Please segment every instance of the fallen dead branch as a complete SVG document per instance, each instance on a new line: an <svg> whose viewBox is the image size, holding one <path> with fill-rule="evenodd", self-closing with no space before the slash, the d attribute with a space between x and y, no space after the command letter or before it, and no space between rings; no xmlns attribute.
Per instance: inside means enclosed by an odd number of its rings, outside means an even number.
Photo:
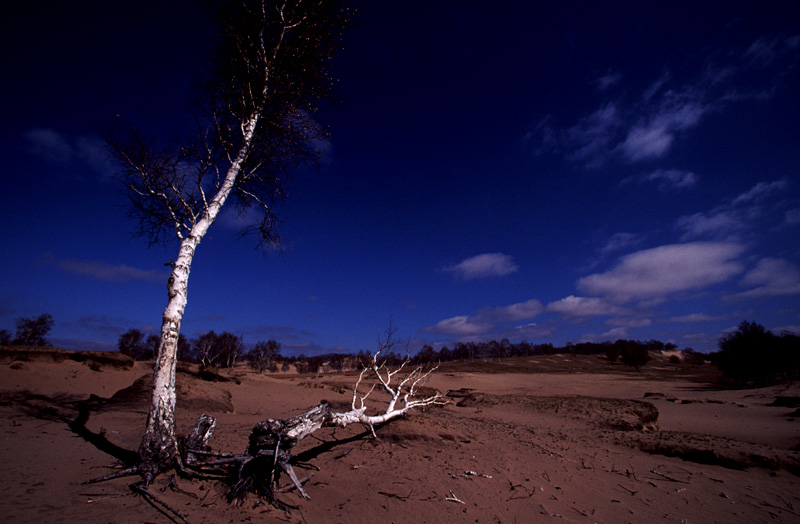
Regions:
<svg viewBox="0 0 800 524"><path fill-rule="evenodd" d="M292 450L301 441L323 427L342 427L356 423L366 426L374 437L375 428L412 411L445 404L449 401L439 392L430 393L422 388L436 369L408 368L411 359L407 357L396 369L389 368L380 354L391 350L395 343L393 337L395 330L390 326L385 338L360 373L352 391L351 410L337 413L324 401L302 414L286 419L267 419L255 425L251 430L246 451L240 454L212 451L210 443L216 424L216 418L206 414L200 415L192 429L180 444L178 469L185 475L227 481L229 486L229 498L233 501L241 500L250 493L263 497L280 509L289 510L292 506L278 500L277 494L295 490L303 499L311 499L303 486L311 477L298 478L295 468L315 468L292 454ZM162 511L186 523L186 517L160 500L140 482L130 487ZM99 482L139 474L139 470L136 465L90 481ZM379 393L389 397L382 409L371 409L370 402ZM385 496L406 500L411 494L405 497L387 492L380 492ZM279 487L281 475L286 475L291 483ZM352 448L336 456L343 459ZM466 472L470 475L492 478L473 472Z"/></svg>
<svg viewBox="0 0 800 524"><path fill-rule="evenodd" d="M450 495L450 496L445 498L446 502L447 501L455 502L461 504L466 504L466 503L457 497L452 490L449 491Z"/></svg>

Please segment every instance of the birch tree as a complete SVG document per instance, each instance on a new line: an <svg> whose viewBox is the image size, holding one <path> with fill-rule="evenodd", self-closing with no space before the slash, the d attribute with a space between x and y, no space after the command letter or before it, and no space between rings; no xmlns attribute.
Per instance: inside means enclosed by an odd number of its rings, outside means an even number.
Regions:
<svg viewBox="0 0 800 524"><path fill-rule="evenodd" d="M177 464L178 444L175 428L175 375L178 338L186 305L190 270L199 245L225 205L231 200L241 210L252 208L258 210L261 220L246 229L257 233L261 243L267 246L278 243L276 206L284 200L286 176L295 168L316 160L326 132L311 118L320 101L330 97L332 84L328 68L334 52L341 46L342 33L352 13L338 0L221 0L214 14L219 26L219 38L214 59L194 92L196 131L190 138L163 146L152 143L134 129L116 123L106 138L121 168L119 176L126 186L132 215L138 222L138 232L153 243L175 240L178 249L167 285L168 301L163 313L148 419L139 450L140 462L136 469L147 486L158 474Z"/></svg>

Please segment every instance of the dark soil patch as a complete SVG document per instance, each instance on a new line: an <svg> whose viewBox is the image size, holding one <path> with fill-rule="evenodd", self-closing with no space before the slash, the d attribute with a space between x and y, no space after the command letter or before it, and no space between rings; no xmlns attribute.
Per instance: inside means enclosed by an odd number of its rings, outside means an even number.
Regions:
<svg viewBox="0 0 800 524"><path fill-rule="evenodd" d="M68 360L85 363L95 370L100 370L103 365L121 369L127 369L132 367L134 363L133 359L126 355L116 352L94 351L72 351L51 347L25 346L5 346L0 348L0 364L23 362L62 362Z"/></svg>
<svg viewBox="0 0 800 524"><path fill-rule="evenodd" d="M530 409L543 414L557 414L575 420L585 421L601 427L626 431L649 429L655 428L658 418L658 409L651 403L646 401L575 396L538 396L516 395L490 395L479 393L472 393L465 396L456 404L460 407L493 406L504 404L518 404L521 408Z"/></svg>
<svg viewBox="0 0 800 524"><path fill-rule="evenodd" d="M786 407L795 408L800 407L800 397L794 396L779 396L771 403L767 406L776 407Z"/></svg>

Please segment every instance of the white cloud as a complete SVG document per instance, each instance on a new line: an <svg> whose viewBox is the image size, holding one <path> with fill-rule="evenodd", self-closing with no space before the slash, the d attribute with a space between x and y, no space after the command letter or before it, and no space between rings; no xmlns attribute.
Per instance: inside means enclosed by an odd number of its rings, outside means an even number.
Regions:
<svg viewBox="0 0 800 524"><path fill-rule="evenodd" d="M617 327L600 334L592 333L588 333L582 336L579 340L581 342L597 342L609 340L613 341L621 339L628 339L628 334L627 329L623 327Z"/></svg>
<svg viewBox="0 0 800 524"><path fill-rule="evenodd" d="M26 143L27 152L56 164L70 164L76 162L83 163L97 172L107 175L113 173L113 163L104 143L100 138L91 136L79 136L72 139L55 130L47 128L33 128L23 133L23 138Z"/></svg>
<svg viewBox="0 0 800 524"><path fill-rule="evenodd" d="M611 304L600 298L592 297L579 297L571 295L557 301L551 302L546 306L546 311L563 315L577 317L596 316L618 314L622 312L621 307Z"/></svg>
<svg viewBox="0 0 800 524"><path fill-rule="evenodd" d="M760 38L753 42L745 52L744 57L754 66L758 66L762 67L771 65L784 54L795 55L800 42L800 38L796 35L786 38L774 35L769 35Z"/></svg>
<svg viewBox="0 0 800 524"><path fill-rule="evenodd" d="M541 147L536 147L537 151L547 150L564 152L567 158L583 163L588 168L598 168L616 155L631 163L663 157L669 152L679 137L698 125L708 113L722 111L737 101L770 98L789 83L797 67L797 50L800 46L800 36L785 37L770 35L738 49L707 49L706 56L688 60L681 64L681 70L687 73L680 84L667 68L644 89L640 95L620 96L611 101L605 99L596 111L582 118L573 126L566 126L560 130L549 127L526 134L526 143L534 136L541 135ZM619 81L624 72L610 71L591 82L602 93Z"/></svg>
<svg viewBox="0 0 800 524"><path fill-rule="evenodd" d="M781 334L786 332L791 333L796 335L800 335L800 325L786 325L777 327L772 331L775 333Z"/></svg>
<svg viewBox="0 0 800 524"><path fill-rule="evenodd" d="M676 170L667 170L659 169L646 176L646 181L656 182L660 190L677 189L683 189L691 187L695 185L697 181L696 175L692 172Z"/></svg>
<svg viewBox="0 0 800 524"><path fill-rule="evenodd" d="M764 200L777 193L784 193L788 187L788 183L784 180L769 182L760 182L747 191L705 213L697 213L681 217L676 222L677 227L685 231L680 239L687 240L703 238L718 239L725 239L757 228L757 221L763 214L762 204Z"/></svg>
<svg viewBox="0 0 800 524"><path fill-rule="evenodd" d="M755 268L745 274L740 283L743 287L754 287L754 288L736 295L737 297L748 298L800 294L800 268L785 259L769 258L763 258L758 263Z"/></svg>
<svg viewBox="0 0 800 524"><path fill-rule="evenodd" d="M614 340L623 339L628 337L628 333L626 328L622 327L618 327L610 330L600 335L601 340Z"/></svg>
<svg viewBox="0 0 800 524"><path fill-rule="evenodd" d="M513 304L507 306L481 309L474 316L457 316L443 320L432 326L423 329L428 332L465 336L482 334L493 330L497 324L530 320L544 311L542 304L538 300L532 299L527 301Z"/></svg>
<svg viewBox="0 0 800 524"><path fill-rule="evenodd" d="M484 323L474 320L467 316L457 316L443 320L432 326L425 328L426 332L452 335L463 336L476 335L484 333L491 330L494 326L490 323Z"/></svg>
<svg viewBox="0 0 800 524"><path fill-rule="evenodd" d="M520 338L518 339L539 338L549 338L553 336L554 332L552 328L548 326L545 326L534 323L530 323L525 325L515 326L511 332L505 332L506 334L505 338L513 339Z"/></svg>
<svg viewBox="0 0 800 524"><path fill-rule="evenodd" d="M475 317L482 321L490 322L515 322L530 319L539 315L544 309L540 301L532 299L525 302L517 303L507 306L502 307L481 309Z"/></svg>
<svg viewBox="0 0 800 524"><path fill-rule="evenodd" d="M684 323L692 323L711 322L716 321L723 320L727 317L721 316L714 316L706 314L700 313L693 313L693 314L671 317L673 318L668 319L673 322Z"/></svg>
<svg viewBox="0 0 800 524"><path fill-rule="evenodd" d="M105 142L98 137L80 136L74 140L75 157L80 160L98 173L109 176L114 173L114 165L113 160L108 151Z"/></svg>
<svg viewBox="0 0 800 524"><path fill-rule="evenodd" d="M743 266L737 259L744 250L743 246L733 243L711 242L696 242L684 244L667 245L634 253L623 257L615 268L607 272L590 275L579 279L577 288L590 295L597 295L618 302L626 302L632 300L659 301L674 293L705 288L730 279L743 271Z"/></svg>
<svg viewBox="0 0 800 524"><path fill-rule="evenodd" d="M674 106L670 104L663 108L647 122L640 123L631 128L620 147L623 154L629 162L634 162L663 156L670 148L677 132L696 126L705 111L703 106L693 101L684 101Z"/></svg>
<svg viewBox="0 0 800 524"><path fill-rule="evenodd" d="M619 83L622 77L622 75L616 72L609 71L604 75L599 77L593 81L593 84L597 86L598 89L602 91L607 89Z"/></svg>
<svg viewBox="0 0 800 524"><path fill-rule="evenodd" d="M62 163L70 161L74 157L74 152L71 145L61 134L54 130L50 129L35 128L22 133L27 145L28 152L34 155L42 157L51 162Z"/></svg>
<svg viewBox="0 0 800 524"><path fill-rule="evenodd" d="M65 271L86 276L105 281L116 281L120 282L129 281L142 281L163 283L167 280L169 273L163 270L144 270L125 265L110 265L103 262L95 261L78 261L66 259L57 259L48 254L45 259L54 263L61 269Z"/></svg>
<svg viewBox="0 0 800 524"><path fill-rule="evenodd" d="M606 254L626 249L632 246L637 245L644 241L645 237L642 235L624 232L613 234L604 247L600 250L602 254Z"/></svg>
<svg viewBox="0 0 800 524"><path fill-rule="evenodd" d="M622 145L622 149L629 160L633 162L652 157L660 157L669 149L674 139L671 133L663 127L655 126L649 127L635 127L629 132L625 141Z"/></svg>
<svg viewBox="0 0 800 524"><path fill-rule="evenodd" d="M778 180L771 182L761 182L757 184L752 188L746 192L740 195L733 200L733 205L735 205L759 201L776 192L782 192L786 190L789 184L784 180Z"/></svg>
<svg viewBox="0 0 800 524"><path fill-rule="evenodd" d="M666 71L646 89L643 95L644 102L649 102L655 95L659 93L664 85L670 80L671 76L669 72Z"/></svg>
<svg viewBox="0 0 800 524"><path fill-rule="evenodd" d="M649 318L623 317L615 317L606 321L606 324L611 326L627 328L640 328L652 326L652 320Z"/></svg>
<svg viewBox="0 0 800 524"><path fill-rule="evenodd" d="M681 238L685 240L701 238L716 238L720 239L728 237L747 228L747 224L742 218L739 213L729 209L717 209L707 213L698 213L691 215L680 217L677 221L677 227L686 231Z"/></svg>
<svg viewBox="0 0 800 524"><path fill-rule="evenodd" d="M585 162L587 167L592 168L599 167L605 160L610 150L617 129L622 122L616 104L608 103L567 131L568 140L575 145L575 151L569 156L574 160Z"/></svg>
<svg viewBox="0 0 800 524"><path fill-rule="evenodd" d="M795 225L800 224L800 208L797 208L786 211L785 216L785 220L786 224L791 225Z"/></svg>
<svg viewBox="0 0 800 524"><path fill-rule="evenodd" d="M466 259L457 264L443 267L443 271L450 272L456 276L465 280L490 277L496 277L505 276L515 272L519 269L511 256L500 253L487 253Z"/></svg>

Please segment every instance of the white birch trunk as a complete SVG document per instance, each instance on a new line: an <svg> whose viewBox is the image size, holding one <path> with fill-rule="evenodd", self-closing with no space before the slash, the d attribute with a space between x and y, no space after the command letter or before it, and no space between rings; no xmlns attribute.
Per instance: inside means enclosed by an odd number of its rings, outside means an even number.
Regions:
<svg viewBox="0 0 800 524"><path fill-rule="evenodd" d="M244 126L244 142L235 160L228 169L225 179L205 211L186 237L181 241L178 255L168 282L168 304L163 313L160 343L154 369L151 403L146 427L139 450L141 460L140 471L147 485L160 473L172 465L178 457L178 448L175 421L176 392L175 381L178 339L182 320L187 302L188 282L191 266L197 247L215 220L222 206L228 197L248 153L258 118L255 113Z"/></svg>

